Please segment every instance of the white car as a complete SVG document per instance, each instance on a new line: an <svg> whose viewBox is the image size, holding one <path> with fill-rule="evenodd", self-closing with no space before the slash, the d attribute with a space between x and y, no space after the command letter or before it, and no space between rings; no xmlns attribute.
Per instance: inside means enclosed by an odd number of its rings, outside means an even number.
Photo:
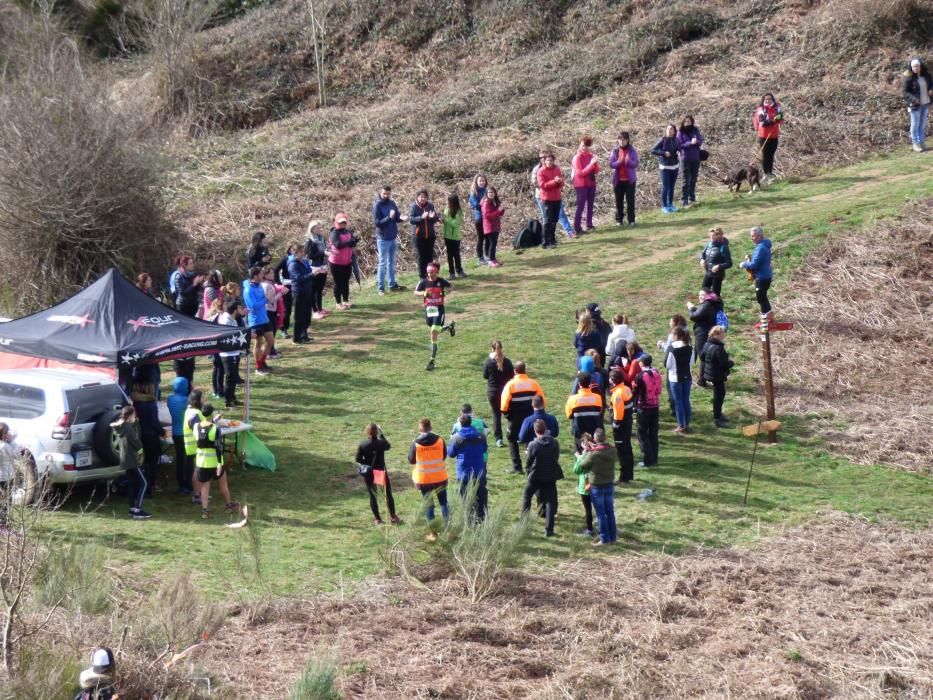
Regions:
<svg viewBox="0 0 933 700"><path fill-rule="evenodd" d="M14 482L15 493L30 504L39 498L47 484L72 484L82 482L111 479L122 475L118 442L110 425L117 417L122 407L129 404L128 398L116 382L98 373L58 369L0 370L0 421L8 423L18 446L24 450L24 458L18 466Z"/></svg>

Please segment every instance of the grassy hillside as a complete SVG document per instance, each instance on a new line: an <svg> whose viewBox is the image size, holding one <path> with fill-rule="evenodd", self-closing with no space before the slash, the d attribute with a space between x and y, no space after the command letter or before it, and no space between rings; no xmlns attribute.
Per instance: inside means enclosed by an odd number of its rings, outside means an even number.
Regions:
<svg viewBox="0 0 933 700"><path fill-rule="evenodd" d="M870 230L879 218L899 212L905 202L928 193L933 182L933 164L911 154L832 171L805 182L779 185L755 196L721 196L697 206L676 223L653 215L635 230L608 229L548 253L505 254L502 270L470 269L470 278L457 281L447 312L459 323L456 339L442 338L437 372L425 373L426 331L416 298L407 293L378 298L371 287L354 291L355 308L311 327L316 343L299 349L286 342L274 375L257 380L253 414L258 433L277 456L281 468L273 474L253 471L233 474L234 495L250 503L262 544L266 585L281 594L338 586L380 571L381 532L372 526L362 483L355 475L352 456L366 422L379 421L393 445L389 463L402 516L412 518L418 504L403 458L421 416L431 417L440 432L448 430L462 401L471 401L481 416L486 414L481 367L490 339L501 338L511 359L525 359L549 398L551 409L560 414L573 377L574 310L597 300L607 315L623 310L647 348L666 333L666 319L694 295L701 279L695 261L709 225L724 225L738 257L747 249L747 227L763 220L775 244L776 307L780 312L785 280L832 229ZM711 427L709 392L693 389L696 434L687 437L671 435L672 419L662 416L661 468L636 472L638 483L619 492L623 552L683 551L697 545L719 546L752 540L775 526L805 522L827 508L919 525L929 524L930 477L854 465L831 455L817 433L819 416L784 415L780 445L759 452L748 507L740 505L752 446L737 430L763 413L752 291L741 274L731 274L723 290L733 327L729 345L737 364L726 407L737 428L723 431ZM155 577L190 567L214 591L233 589L248 598L257 594L256 582L248 572L249 544L245 534L198 521L196 508L169 494L150 502L156 519L145 524L126 521L122 501L89 515L80 513L77 500L54 520L57 528L116 548L117 556ZM530 566L544 567L589 553L589 543L573 534L581 528L580 505L570 480L562 483L558 538L544 542L535 531L527 550ZM518 504L522 480L507 474L508 450L491 448L490 499ZM658 495L646 504L630 500L640 489L654 486ZM776 346L794 342L794 332L774 337ZM780 392L799 391L777 376Z"/></svg>

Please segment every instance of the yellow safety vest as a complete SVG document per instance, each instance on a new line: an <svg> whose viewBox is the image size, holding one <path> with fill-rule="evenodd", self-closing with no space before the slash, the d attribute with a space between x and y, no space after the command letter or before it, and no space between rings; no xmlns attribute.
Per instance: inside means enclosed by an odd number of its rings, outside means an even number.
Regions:
<svg viewBox="0 0 933 700"><path fill-rule="evenodd" d="M214 469L222 465L222 461L218 458L216 447L217 428L212 422L200 422L197 427L197 445L195 457L195 464L198 469Z"/></svg>
<svg viewBox="0 0 933 700"><path fill-rule="evenodd" d="M189 424L192 418L197 417L197 423L203 422L204 417L200 410L189 406L185 411L183 419L183 433L185 452L187 456L195 456L197 449L197 439L194 431Z"/></svg>

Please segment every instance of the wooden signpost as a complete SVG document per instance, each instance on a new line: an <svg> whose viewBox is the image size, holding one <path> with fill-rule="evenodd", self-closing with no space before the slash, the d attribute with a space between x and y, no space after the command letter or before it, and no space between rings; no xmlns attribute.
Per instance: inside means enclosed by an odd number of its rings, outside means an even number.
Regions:
<svg viewBox="0 0 933 700"><path fill-rule="evenodd" d="M767 432L769 436L774 435L776 436L776 432L781 425L780 421L774 420L768 420L766 421L760 421L756 424L747 425L742 428L742 434L748 437L755 436L755 441L747 481L745 493L743 499L743 505L746 505L752 472L760 436L762 432Z"/></svg>
<svg viewBox="0 0 933 700"><path fill-rule="evenodd" d="M762 358L764 373L765 394L766 402L766 416L768 422L775 421L776 416L774 392L770 336L771 332L793 330L793 323L769 321L766 316L754 327L759 331L762 350ZM772 444L777 442L776 428L768 430L768 442Z"/></svg>

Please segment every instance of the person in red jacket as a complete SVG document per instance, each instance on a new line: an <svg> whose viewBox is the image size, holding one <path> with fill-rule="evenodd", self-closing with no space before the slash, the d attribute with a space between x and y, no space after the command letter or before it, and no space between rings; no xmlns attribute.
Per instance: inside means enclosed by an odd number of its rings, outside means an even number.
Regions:
<svg viewBox="0 0 933 700"><path fill-rule="evenodd" d="M489 266L496 268L501 266L496 257L496 247L501 229L501 220L506 210L501 205L496 188L488 185L486 194L481 203L481 208L484 238L484 256Z"/></svg>
<svg viewBox="0 0 933 700"><path fill-rule="evenodd" d="M544 157L544 165L538 171L537 180L541 195L541 199L544 215L542 248L552 248L557 246L555 231L561 207L562 191L564 182L560 168L556 166L554 154L548 151Z"/></svg>
<svg viewBox="0 0 933 700"><path fill-rule="evenodd" d="M574 231L578 235L593 228L593 209L596 192L596 175L599 171L599 160L591 151L593 140L591 136L583 135L578 150L572 160L573 178L573 183L576 193L576 208L574 220ZM581 228L582 215L585 208L586 212L586 228Z"/></svg>
<svg viewBox="0 0 933 700"><path fill-rule="evenodd" d="M776 100L772 93L766 93L763 97L753 116L753 123L757 133L762 162L762 168L766 178L773 179L774 156L778 146L781 125L784 119L781 106Z"/></svg>

